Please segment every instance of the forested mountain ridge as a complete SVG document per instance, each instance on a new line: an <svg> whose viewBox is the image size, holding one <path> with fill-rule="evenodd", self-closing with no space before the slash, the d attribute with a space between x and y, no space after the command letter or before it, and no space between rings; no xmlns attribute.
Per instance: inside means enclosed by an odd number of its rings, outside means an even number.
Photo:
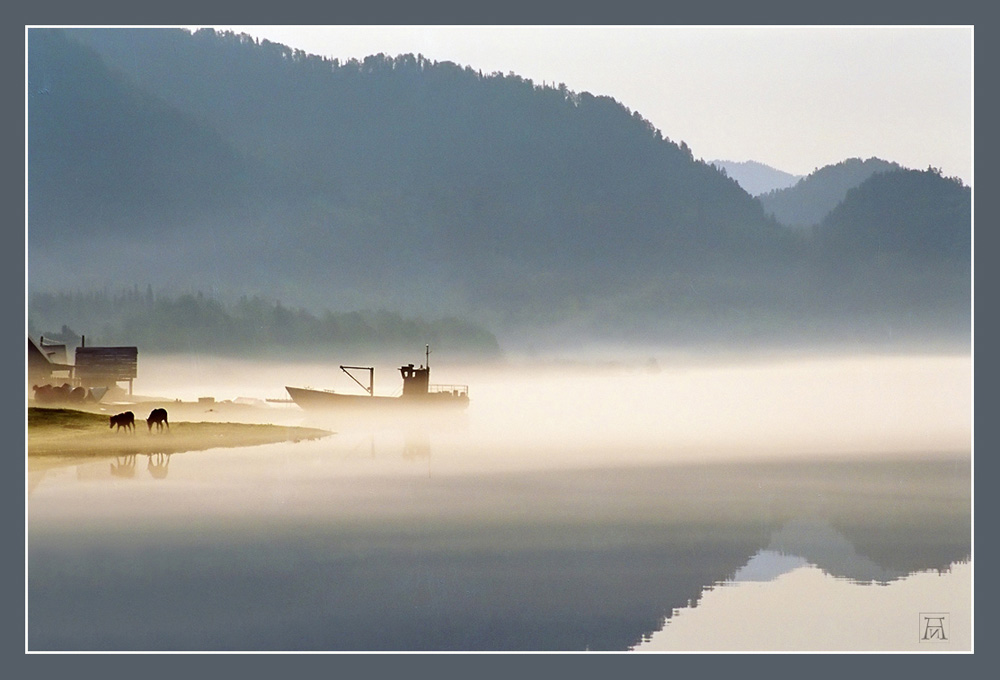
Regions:
<svg viewBox="0 0 1000 680"><path fill-rule="evenodd" d="M257 207L247 220L236 220L226 211L216 217L228 234L253 234L240 242L242 268L225 279L233 286L247 285L247 263L261 286L288 286L306 294L320 283L327 300L348 291L355 298L364 291L416 291L426 305L437 299L518 315L539 313L570 295L588 297L629 289L635 278L691 266L702 255L728 268L756 250L767 256L783 235L736 183L693 156L687 146L669 141L640 116L609 98L538 85L514 75L482 74L447 62L434 64L416 55L376 56L341 64L233 34L157 29L71 29L64 33L102 54L108 67L183 113L212 127L260 172L276 178L241 200ZM173 229L182 232L192 225L178 220ZM317 303L320 293L294 303ZM358 281L377 272L379 280Z"/></svg>
<svg viewBox="0 0 1000 680"><path fill-rule="evenodd" d="M204 290L224 300L255 295L317 310L388 309L434 317L465 316L507 336L518 329L539 326L654 338L738 337L746 329L776 337L838 323L845 301L829 299L829 253L807 233L782 227L733 180L611 98L535 84L513 74L487 74L413 55L377 55L341 64L246 36L167 29L75 29L53 32L67 39L60 44L29 30L29 62L56 59L74 47L82 54L61 60L66 73L84 64L92 79L104 79L130 96L109 94L82 117L66 106L46 112L29 96L29 129L34 131L40 114L53 115L29 137L29 267L33 291L155 285L158 290ZM151 132L166 148L154 154L142 135L105 136L111 148L89 143L71 153L49 141L89 137L118 118ZM112 170L126 180L120 187L106 181L83 198L57 194L67 167L88 181ZM158 195L128 181L159 172ZM849 278L853 263L837 253L840 276ZM77 200L101 210L95 215L75 209ZM871 310L849 304L853 322ZM29 65L32 92L40 75ZM173 130L161 122L165 114L178 123Z"/></svg>
<svg viewBox="0 0 1000 680"><path fill-rule="evenodd" d="M665 139L645 119L609 98L538 85L512 74L484 74L446 62L431 62L418 55L375 55L343 64L244 36L203 31L80 29L69 32L104 55L109 64L176 107L205 119L242 153L283 171L293 190L372 213L387 211L394 236L435 236L476 251L486 239L499 255L521 258L542 255L553 246L531 240L556 240L575 257L588 257L612 220L628 226L617 233L658 247L663 232L685 233L766 228L769 223L757 205L745 197L737 184L694 158L686 145ZM615 244L602 242L605 258Z"/></svg>
<svg viewBox="0 0 1000 680"><path fill-rule="evenodd" d="M766 212L783 225L796 228L807 228L817 224L846 197L848 191L857 186L876 173L903 169L900 165L877 158L862 159L850 158L835 164L822 167L802 179L793 186L764 193L758 197Z"/></svg>
<svg viewBox="0 0 1000 680"><path fill-rule="evenodd" d="M904 170L876 173L852 190L813 231L812 246L816 255L812 274L826 293L830 304L846 316L867 317L890 332L914 323L954 329L956 338L968 349L971 338L971 189L955 179L943 177L936 169Z"/></svg>
<svg viewBox="0 0 1000 680"><path fill-rule="evenodd" d="M955 179L945 178L935 171L899 170L875 174L848 192L844 200L833 209L815 229L820 247L834 257L850 255L854 259L901 256L927 261L942 261L965 265L971 262L971 189Z"/></svg>

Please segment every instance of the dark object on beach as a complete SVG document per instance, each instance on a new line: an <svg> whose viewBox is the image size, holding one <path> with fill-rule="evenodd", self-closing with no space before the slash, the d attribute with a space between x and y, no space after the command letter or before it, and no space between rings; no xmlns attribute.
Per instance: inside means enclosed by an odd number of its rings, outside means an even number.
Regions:
<svg viewBox="0 0 1000 680"><path fill-rule="evenodd" d="M121 430L124 426L125 429L134 431L134 414L130 411L111 416L109 417L109 429L117 427L117 430Z"/></svg>
<svg viewBox="0 0 1000 680"><path fill-rule="evenodd" d="M157 426L158 431L162 431L164 424L169 429L168 415L166 410L163 408L155 408L150 412L149 416L146 420L149 432L151 431L153 424Z"/></svg>
<svg viewBox="0 0 1000 680"><path fill-rule="evenodd" d="M74 387L67 383L60 386L54 386L49 384L41 385L33 385L35 401L40 404L56 404L60 403L71 404L96 403L100 398L92 391L80 386Z"/></svg>

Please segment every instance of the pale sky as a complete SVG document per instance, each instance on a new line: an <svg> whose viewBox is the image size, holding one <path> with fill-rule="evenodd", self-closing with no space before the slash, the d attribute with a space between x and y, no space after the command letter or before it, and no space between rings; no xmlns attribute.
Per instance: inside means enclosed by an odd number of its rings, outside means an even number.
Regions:
<svg viewBox="0 0 1000 680"><path fill-rule="evenodd" d="M433 61L450 61L485 72L515 73L536 83L565 84L570 90L610 96L642 115L674 142L685 141L698 159L756 160L797 175L852 157L877 157L919 170L932 166L972 184L973 27L916 27L572 26L215 26L266 39L311 53L344 60L381 52L391 56L405 53L422 54Z"/></svg>

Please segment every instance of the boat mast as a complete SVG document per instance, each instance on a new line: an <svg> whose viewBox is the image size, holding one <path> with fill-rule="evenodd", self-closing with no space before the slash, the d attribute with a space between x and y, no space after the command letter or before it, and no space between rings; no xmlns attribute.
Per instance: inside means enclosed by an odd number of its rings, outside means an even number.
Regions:
<svg viewBox="0 0 1000 680"><path fill-rule="evenodd" d="M340 368L360 386L368 392L370 396L374 396L373 388L374 386L374 367L345 366L341 364ZM369 385L367 387L357 379L354 375L350 373L350 370L367 370L369 373Z"/></svg>
<svg viewBox="0 0 1000 680"><path fill-rule="evenodd" d="M429 348L429 344L425 345L425 359L426 363L425 364L426 368L430 369L429 360L429 356L430 352Z"/></svg>

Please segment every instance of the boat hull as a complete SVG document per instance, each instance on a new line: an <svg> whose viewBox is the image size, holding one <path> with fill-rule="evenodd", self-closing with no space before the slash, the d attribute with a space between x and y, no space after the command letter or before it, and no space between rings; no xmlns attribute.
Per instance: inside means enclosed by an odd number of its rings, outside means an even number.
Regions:
<svg viewBox="0 0 1000 680"><path fill-rule="evenodd" d="M326 391L286 386L286 390L294 402L301 408L311 411L358 413L396 413L414 410L453 411L467 408L469 401L467 394L431 393L417 397L391 397L343 394Z"/></svg>

